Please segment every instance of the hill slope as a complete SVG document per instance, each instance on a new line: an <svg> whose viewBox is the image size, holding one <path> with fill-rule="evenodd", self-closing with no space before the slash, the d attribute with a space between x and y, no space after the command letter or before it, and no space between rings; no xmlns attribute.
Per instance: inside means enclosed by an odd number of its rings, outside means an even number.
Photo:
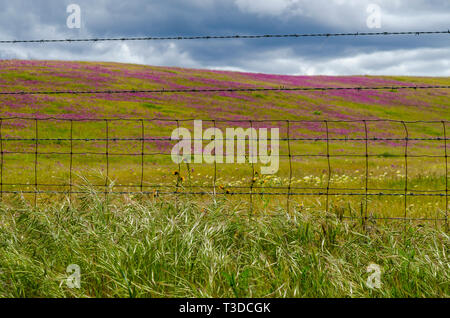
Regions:
<svg viewBox="0 0 450 318"><path fill-rule="evenodd" d="M250 93L233 92L194 94L135 94L105 95L15 96L1 96L1 116L42 115L53 115L68 118L123 117L160 117L171 118L195 115L200 118L252 119L342 119L383 118L407 120L428 119L441 120L450 118L450 90L429 90L417 91L405 90L395 92L385 91L276 92ZM40 61L27 61L9 60L0 62L0 91L31 90L58 90L109 89L208 88L302 86L308 87L339 86L432 85L450 85L450 78L382 77L355 76L349 77L311 76L287 76L161 67L111 63Z"/></svg>

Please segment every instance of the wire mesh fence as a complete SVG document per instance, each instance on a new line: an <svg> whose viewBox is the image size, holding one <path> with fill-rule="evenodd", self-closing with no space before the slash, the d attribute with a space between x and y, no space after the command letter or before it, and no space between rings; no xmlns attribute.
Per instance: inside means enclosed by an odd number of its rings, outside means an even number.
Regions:
<svg viewBox="0 0 450 318"><path fill-rule="evenodd" d="M200 135L193 134L192 143L198 142L200 153L192 146L193 151L188 160L174 163L172 149L181 140L170 138L173 130L183 128L193 132L194 119L81 119L8 117L0 119L0 196L3 201L13 194L27 196L37 206L40 198L53 199L59 196L72 198L90 192L82 186L84 182L106 195L141 195L160 198L175 196L199 196L247 198L251 210L258 207L262 201L289 209L297 209L317 199L324 210L337 212L344 205L352 205L360 214L343 213L342 218L431 221L448 224L448 121L342 120L231 120L225 119L203 120ZM211 128L223 131L231 127L256 130L275 128L279 130L278 136L267 136L269 153L275 140L279 143L277 152L278 168L274 174L263 175L260 170L265 163L253 159L250 144L254 139L252 135L236 136L206 136L203 132ZM231 164L218 159L218 149L231 140L234 144L242 141L245 147L245 162ZM213 160L207 163L194 160L195 156L204 156L203 148L214 142Z"/></svg>

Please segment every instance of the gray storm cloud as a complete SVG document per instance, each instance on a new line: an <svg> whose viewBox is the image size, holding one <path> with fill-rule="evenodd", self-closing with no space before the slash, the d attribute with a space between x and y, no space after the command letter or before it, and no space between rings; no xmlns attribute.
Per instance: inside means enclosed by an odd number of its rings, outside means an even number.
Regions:
<svg viewBox="0 0 450 318"><path fill-rule="evenodd" d="M315 0L266 0L262 1L244 0L198 0L184 1L178 0L138 1L55 1L0 1L2 8L0 15L0 39L27 39L95 37L197 35L340 32L446 30L450 29L450 2L446 0L372 0ZM33 44L0 44L0 58L111 61L168 66L222 69L283 74L332 75L366 74L442 76L449 76L450 35L385 37L333 38L250 40L228 40L125 42ZM67 15L66 8L71 3L77 3L81 9L81 29L69 29L66 24ZM366 7L376 3L381 9L381 29L369 29L366 22L369 14Z"/></svg>

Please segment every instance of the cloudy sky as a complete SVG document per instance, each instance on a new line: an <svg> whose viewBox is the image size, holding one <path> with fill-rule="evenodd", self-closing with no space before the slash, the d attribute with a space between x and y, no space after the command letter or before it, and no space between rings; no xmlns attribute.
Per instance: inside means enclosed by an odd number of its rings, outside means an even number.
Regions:
<svg viewBox="0 0 450 318"><path fill-rule="evenodd" d="M302 33L410 31L450 30L450 0L169 0L63 0L0 0L0 40L22 39L141 36L212 35ZM32 44L0 44L0 59L38 59L112 61L167 66L219 69L284 74L320 75L341 75L362 74L450 76L450 34L439 35L364 37L308 38L229 40L164 41ZM67 28L67 6L71 4L78 4L81 9L81 28ZM378 7L380 14L377 20Z"/></svg>

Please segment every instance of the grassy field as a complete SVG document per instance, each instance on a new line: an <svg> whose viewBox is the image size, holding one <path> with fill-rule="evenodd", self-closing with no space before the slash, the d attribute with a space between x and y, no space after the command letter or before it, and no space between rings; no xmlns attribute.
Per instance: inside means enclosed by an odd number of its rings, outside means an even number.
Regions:
<svg viewBox="0 0 450 318"><path fill-rule="evenodd" d="M400 122L367 122L368 138L395 139L368 141L369 162L366 170L364 141L332 140L329 145L331 171L328 170L327 151L325 120L355 120L355 122L329 122L328 133L330 139L365 138L365 128L362 119L373 120L385 119L411 121L422 120L446 120L450 119L448 90L434 90L295 92L230 92L193 94L168 94L24 95L2 96L0 116L7 119L2 120L2 190L9 192L34 192L34 182L40 184L37 191L69 191L69 184L80 185L86 180L100 191L107 184L115 184L112 190L125 192L139 190L165 192L181 191L212 192L215 184L217 194L248 192L251 185L256 193L286 193L290 183L292 193L322 194L328 185L335 194L346 192L365 193L366 179L369 194L383 193L403 194L407 182L409 192L415 194L444 193L446 184L445 141L437 139L445 136L442 122L408 124L408 161L404 161L405 141L398 140L406 137L405 127ZM326 86L446 85L450 84L450 78L376 77L361 76L345 77L329 77L287 76L144 66L127 64L41 61L1 61L0 66L0 90L5 91L26 90L149 89L299 86L309 87ZM259 172L259 165L239 164L200 164L182 165L180 175L172 174L180 168L168 156L176 141L167 140L177 125L176 119L184 120L179 125L193 131L193 119L223 119L215 124L219 128L250 127L248 120L274 120L266 123L253 123L253 127L280 128L280 138L287 138L286 120L305 120L309 122L290 123L289 136L293 141L280 141L280 168L276 175L269 177L254 176L253 169ZM445 197L408 197L406 212L402 197L370 196L367 215L382 217L446 218ZM362 196L351 197L335 195L332 202L347 215L359 214ZM321 196L291 196L292 205L307 207L319 201L324 206L325 202ZM131 141L123 140L106 142L106 124L102 118L115 118L108 125L108 138L159 138L165 140ZM277 208L286 201L282 195L261 200L263 207ZM66 120L45 120L37 122L16 117L46 118L50 116ZM131 118L145 118L145 122L125 120ZM49 198L40 195L38 199L45 204ZM203 128L212 127L213 123L206 121ZM36 149L36 127L40 139ZM320 140L305 141L300 138L316 138ZM288 147L293 155L289 163ZM77 139L69 143L69 137ZM425 141L416 138L435 139ZM152 118L165 119L148 121Z"/></svg>
<svg viewBox="0 0 450 318"><path fill-rule="evenodd" d="M418 227L413 224L372 222L364 231L360 223L340 220L335 214L326 215L319 207L309 213L277 211L270 215L249 216L248 210L221 200L203 208L191 200L157 202L118 198L115 202L105 203L103 195L92 193L82 199L76 207L66 203L50 204L36 210L18 197L13 206L0 208L0 297L450 297L449 285L450 275L448 257L449 235L432 227ZM80 288L69 288L66 283L68 275L66 269L71 263L80 267ZM367 269L370 264L376 264L381 268L380 288L368 288L367 283L369 276Z"/></svg>
<svg viewBox="0 0 450 318"><path fill-rule="evenodd" d="M2 95L0 102L0 183L2 192L0 226L0 296L210 296L413 297L449 297L448 233L445 228L448 211L445 195L448 178L446 151L450 154L450 142L443 140L445 130L448 139L450 113L449 89L429 90L340 91L320 92L272 92L168 93L28 95ZM416 85L450 85L450 78L384 77L358 76L341 77L321 76L286 76L105 63L0 60L0 92L17 91L147 89L262 87L334 87ZM203 119L204 129L212 126L215 118L217 128L279 128L281 140L279 171L273 175L256 174L262 164L173 164L169 154L176 141L167 140L178 125L193 130L193 119ZM69 289L61 285L67 264L79 264L84 274L82 289ZM383 267L383 288L375 291L366 287L366 269L371 261ZM80 192L69 205L67 193L37 195L34 208L34 190L66 192L70 190ZM136 192L142 189L148 194L110 195L105 203L102 192ZM381 219L403 217L427 220L408 222ZM403 124L399 121L437 121ZM200 196L189 195L191 191L206 193ZM365 225L356 219L367 216ZM368 138L385 139L364 141L366 131ZM327 187L332 195L326 200Z"/></svg>

